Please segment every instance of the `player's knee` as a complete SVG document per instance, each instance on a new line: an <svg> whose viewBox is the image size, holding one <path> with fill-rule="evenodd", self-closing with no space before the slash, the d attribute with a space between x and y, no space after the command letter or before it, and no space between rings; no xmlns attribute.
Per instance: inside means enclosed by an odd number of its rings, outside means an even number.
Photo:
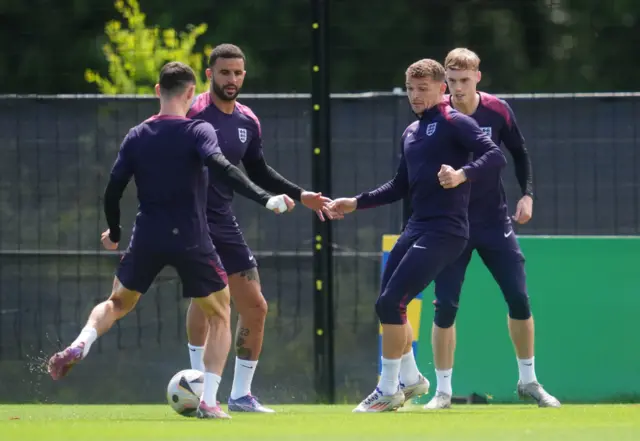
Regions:
<svg viewBox="0 0 640 441"><path fill-rule="evenodd" d="M230 320L230 296L228 287L225 288L209 295L205 297L195 298L193 300L203 312L208 319L219 317L222 320Z"/></svg>
<svg viewBox="0 0 640 441"><path fill-rule="evenodd" d="M252 309L254 312L254 316L258 319L264 321L268 313L268 305L264 297L261 293L260 296L255 303Z"/></svg>
<svg viewBox="0 0 640 441"><path fill-rule="evenodd" d="M225 305L220 305L215 308L213 313L207 316L206 320L209 326L209 330L212 327L220 327L231 328L231 309L229 304Z"/></svg>
<svg viewBox="0 0 640 441"><path fill-rule="evenodd" d="M506 296L506 300L508 305L509 317L515 320L526 320L530 318L532 314L528 294L524 291L518 291Z"/></svg>
<svg viewBox="0 0 640 441"><path fill-rule="evenodd" d="M389 295L385 292L380 296L376 302L375 307L377 315L381 324L387 324L400 325L406 323L406 307L402 305L401 301L400 301L393 296Z"/></svg>
<svg viewBox="0 0 640 441"><path fill-rule="evenodd" d="M458 306L450 302L435 302L434 324L440 328L446 329L451 327L454 325L458 309Z"/></svg>
<svg viewBox="0 0 640 441"><path fill-rule="evenodd" d="M235 304L239 314L243 319L244 321L263 322L266 318L268 311L268 305L263 295L259 291L256 295L251 295L241 301L237 301L237 295L234 299L234 304Z"/></svg>
<svg viewBox="0 0 640 441"><path fill-rule="evenodd" d="M110 302L114 312L120 318L132 311L139 300L140 294L134 291L129 290L116 280L114 283L114 288L108 300Z"/></svg>
<svg viewBox="0 0 640 441"><path fill-rule="evenodd" d="M135 307L135 303L133 304L128 303L127 301L121 298L116 297L112 297L106 302L110 303L111 308L117 319L121 319L131 311Z"/></svg>
<svg viewBox="0 0 640 441"><path fill-rule="evenodd" d="M256 324L265 322L268 311L268 305L261 291L261 287L257 278L257 270L254 270L255 275L252 280L247 280L245 273L241 273L239 278L234 278L230 280L230 287L234 305L239 314L245 322L250 321Z"/></svg>
<svg viewBox="0 0 640 441"><path fill-rule="evenodd" d="M231 327L231 310L230 305L225 306L227 307L222 307L216 310L215 314L209 317L209 325L216 324L220 326Z"/></svg>
<svg viewBox="0 0 640 441"><path fill-rule="evenodd" d="M214 304L214 312L213 317L225 321L230 321L230 295L228 287L223 290L223 291L213 294Z"/></svg>

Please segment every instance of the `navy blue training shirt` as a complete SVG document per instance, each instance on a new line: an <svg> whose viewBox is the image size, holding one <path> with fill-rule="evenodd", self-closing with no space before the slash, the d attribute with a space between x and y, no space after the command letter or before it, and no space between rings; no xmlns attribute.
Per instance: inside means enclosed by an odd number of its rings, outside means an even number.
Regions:
<svg viewBox="0 0 640 441"><path fill-rule="evenodd" d="M264 156L261 124L258 118L249 107L236 102L233 112L229 114L224 113L213 103L210 92L205 92L196 97L188 114L190 118L207 121L215 128L221 151L230 163L236 166L242 163L250 179L266 190L274 194L286 194L299 202L302 189L284 178L267 165ZM218 234L227 233L233 235L237 234L237 226L232 207L234 189L214 174L210 174L207 211L211 232Z"/></svg>
<svg viewBox="0 0 640 441"><path fill-rule="evenodd" d="M216 130L223 154L232 164L237 166L245 158L263 158L263 150L260 125L258 119L248 107L237 104L231 114L225 114L216 107L211 100L209 91L197 96L187 117L209 122ZM232 222L233 211L231 205L233 198L233 191L226 183L218 182L211 176L208 198L209 202L209 216L213 223L227 220Z"/></svg>
<svg viewBox="0 0 640 441"><path fill-rule="evenodd" d="M215 131L209 123L184 117L163 115L153 117L131 129L124 140L112 169L109 183L105 192L105 211L112 241L119 242L120 236L119 217L119 199L132 176L135 180L139 205L130 244L131 249L140 246L159 251L180 251L200 249L204 252L213 252L213 245L210 239L206 213L208 178L207 166L236 190L265 206L270 196L263 190L251 183L245 175L227 161L221 153Z"/></svg>
<svg viewBox="0 0 640 441"><path fill-rule="evenodd" d="M530 159L525 146L525 142L517 124L515 116L511 108L505 101L487 93L479 92L480 101L478 107L470 117L476 121L483 132L489 136L497 146L504 145L513 157L518 181L523 195L533 195L532 169ZM499 170L482 174L476 179L471 186L469 206L469 222L471 226L484 226L504 222L509 220L506 194ZM444 103L451 104L450 96L446 95ZM474 152L474 159L478 157Z"/></svg>
<svg viewBox="0 0 640 441"><path fill-rule="evenodd" d="M403 152L396 176L390 181L375 190L357 195L358 209L365 209L397 201L409 195L413 211L408 223L407 228L425 231L436 231L469 238L468 210L470 185L485 174L501 168L506 164L506 160L500 149L483 132L474 120L443 103L425 111L420 119L407 127L401 138ZM453 189L443 189L437 176L442 164L466 171L467 181ZM477 157L473 162L469 163L470 152Z"/></svg>

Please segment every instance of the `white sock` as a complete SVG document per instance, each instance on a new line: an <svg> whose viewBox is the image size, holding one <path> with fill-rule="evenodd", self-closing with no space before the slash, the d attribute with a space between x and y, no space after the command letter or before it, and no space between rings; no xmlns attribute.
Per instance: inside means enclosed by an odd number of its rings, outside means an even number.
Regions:
<svg viewBox="0 0 640 441"><path fill-rule="evenodd" d="M452 375L452 369L440 370L436 369L437 385L437 391L447 394L451 396L452 394L452 383L451 379Z"/></svg>
<svg viewBox="0 0 640 441"><path fill-rule="evenodd" d="M197 370L201 372L205 372L205 369L203 359L204 346L196 346L189 344L188 345L191 368Z"/></svg>
<svg viewBox="0 0 640 441"><path fill-rule="evenodd" d="M217 393L221 380L221 376L209 372L205 372L204 377L204 388L203 393L200 401L205 403L209 406L213 407L217 406Z"/></svg>
<svg viewBox="0 0 640 441"><path fill-rule="evenodd" d="M80 343L84 343L83 358L87 356L91 346L96 340L98 336L95 328L89 326L85 326L74 342L70 346L76 346L80 344Z"/></svg>
<svg viewBox="0 0 640 441"><path fill-rule="evenodd" d="M256 361L243 360L236 357L233 383L230 398L234 400L245 396L251 394L251 386L253 378L258 363L257 359Z"/></svg>
<svg viewBox="0 0 640 441"><path fill-rule="evenodd" d="M537 381L535 370L534 357L528 359L518 359L519 379L521 383L526 384Z"/></svg>
<svg viewBox="0 0 640 441"><path fill-rule="evenodd" d="M400 376L400 382L406 386L411 386L416 384L419 380L420 376L420 372L417 366L414 354L413 349L412 350L403 355L401 359Z"/></svg>
<svg viewBox="0 0 640 441"><path fill-rule="evenodd" d="M384 395L393 395L398 391L399 385L399 377L402 359L385 359L383 356L382 361L382 372L378 387Z"/></svg>

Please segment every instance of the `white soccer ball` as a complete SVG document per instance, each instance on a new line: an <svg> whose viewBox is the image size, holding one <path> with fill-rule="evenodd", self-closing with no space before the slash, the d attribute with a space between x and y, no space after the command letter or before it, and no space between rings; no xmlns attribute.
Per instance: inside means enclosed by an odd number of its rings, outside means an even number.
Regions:
<svg viewBox="0 0 640 441"><path fill-rule="evenodd" d="M195 416L204 387L204 374L197 370L191 369L187 369L179 372L174 375L169 382L167 388L167 401L174 411L183 416L191 417Z"/></svg>

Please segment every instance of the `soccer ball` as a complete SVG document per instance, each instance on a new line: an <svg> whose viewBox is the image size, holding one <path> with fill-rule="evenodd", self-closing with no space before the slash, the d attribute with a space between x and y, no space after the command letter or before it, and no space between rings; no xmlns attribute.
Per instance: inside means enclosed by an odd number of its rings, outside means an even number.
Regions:
<svg viewBox="0 0 640 441"><path fill-rule="evenodd" d="M197 370L187 369L179 372L174 375L169 382L167 388L167 401L174 411L183 416L191 417L195 416L203 390L204 382L204 374Z"/></svg>

